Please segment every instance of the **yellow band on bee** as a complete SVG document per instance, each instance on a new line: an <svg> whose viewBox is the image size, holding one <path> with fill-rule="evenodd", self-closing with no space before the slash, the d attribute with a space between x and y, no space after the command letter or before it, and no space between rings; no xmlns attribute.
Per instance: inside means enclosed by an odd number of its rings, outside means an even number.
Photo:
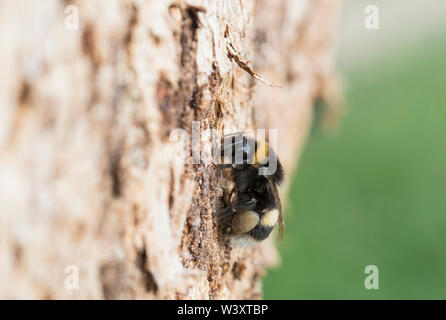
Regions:
<svg viewBox="0 0 446 320"><path fill-rule="evenodd" d="M252 230L257 225L259 221L259 217L257 213L253 211L242 211L244 212L239 212L234 215L232 221L232 228L235 234L243 234Z"/></svg>
<svg viewBox="0 0 446 320"><path fill-rule="evenodd" d="M261 224L268 227L272 227L273 226L277 223L279 215L279 210L277 209L274 209L267 211L263 216L261 220Z"/></svg>
<svg viewBox="0 0 446 320"><path fill-rule="evenodd" d="M257 146L254 158L254 164L255 166L259 166L261 162L265 160L268 156L269 158L269 146L267 142L263 141L258 141L257 144Z"/></svg>

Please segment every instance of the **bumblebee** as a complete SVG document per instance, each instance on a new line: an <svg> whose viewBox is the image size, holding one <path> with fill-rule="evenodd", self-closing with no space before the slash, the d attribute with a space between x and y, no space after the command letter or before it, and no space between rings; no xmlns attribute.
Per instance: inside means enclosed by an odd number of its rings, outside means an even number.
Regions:
<svg viewBox="0 0 446 320"><path fill-rule="evenodd" d="M254 245L268 237L277 223L279 224L279 239L282 240L285 229L280 200L277 186L281 184L284 177L283 168L276 155L266 141L259 141L240 133L223 136L221 150L223 174L230 184L225 191L224 202L226 207L218 214L220 222L230 220L229 232L232 243L246 247ZM272 157L277 160L275 170L267 175L262 174L262 169L268 168Z"/></svg>

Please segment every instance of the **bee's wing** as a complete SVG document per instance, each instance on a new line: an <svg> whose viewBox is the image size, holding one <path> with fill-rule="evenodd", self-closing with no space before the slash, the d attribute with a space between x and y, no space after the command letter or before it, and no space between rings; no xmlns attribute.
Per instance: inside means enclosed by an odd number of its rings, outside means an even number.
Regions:
<svg viewBox="0 0 446 320"><path fill-rule="evenodd" d="M244 136L245 132L243 131L239 131L241 132L236 132L229 134L223 136L223 139L235 137L240 136Z"/></svg>
<svg viewBox="0 0 446 320"><path fill-rule="evenodd" d="M239 152L238 150L242 150L243 148L243 132L237 132L235 133L230 134L223 136L223 137L221 141L221 146L220 153L221 151L222 162L225 163L224 158L228 156L232 158L235 154Z"/></svg>
<svg viewBox="0 0 446 320"><path fill-rule="evenodd" d="M256 147L256 141L248 136L244 136L246 132L237 132L227 135L225 135L222 140L222 145L220 150L222 163L225 165L232 164L232 165L245 164L253 164L254 162Z"/></svg>
<svg viewBox="0 0 446 320"><path fill-rule="evenodd" d="M272 179L271 176L265 176L267 179L269 183L269 187L275 198L276 204L279 211L279 240L282 241L285 231L285 225L283 216L282 211L280 198L279 193L277 187L275 183Z"/></svg>

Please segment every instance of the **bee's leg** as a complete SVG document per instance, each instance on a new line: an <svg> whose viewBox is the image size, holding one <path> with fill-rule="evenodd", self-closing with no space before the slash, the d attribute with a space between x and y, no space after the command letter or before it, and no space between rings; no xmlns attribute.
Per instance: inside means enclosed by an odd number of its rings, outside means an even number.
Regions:
<svg viewBox="0 0 446 320"><path fill-rule="evenodd" d="M233 209L229 207L224 209L219 212L217 217L220 222L226 219L234 214Z"/></svg>
<svg viewBox="0 0 446 320"><path fill-rule="evenodd" d="M250 195L250 194L245 193L243 194L239 194L237 197L237 202L231 204L232 209L234 212L241 211L246 211L253 210L255 207L257 200Z"/></svg>
<svg viewBox="0 0 446 320"><path fill-rule="evenodd" d="M231 206L222 210L218 213L218 219L221 221L232 215L236 212L253 210L257 201L253 198L246 194L243 194L238 196L239 201L235 202L236 203L231 204Z"/></svg>
<svg viewBox="0 0 446 320"><path fill-rule="evenodd" d="M260 219L258 214L254 211L242 211L235 213L232 219L232 230L233 230L235 234L243 234L248 232L255 228L257 224L258 224Z"/></svg>

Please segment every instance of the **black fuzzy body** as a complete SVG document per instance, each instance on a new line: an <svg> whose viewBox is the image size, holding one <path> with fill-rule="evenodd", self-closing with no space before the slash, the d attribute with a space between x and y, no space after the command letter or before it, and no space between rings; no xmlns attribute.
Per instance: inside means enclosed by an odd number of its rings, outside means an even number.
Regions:
<svg viewBox="0 0 446 320"><path fill-rule="evenodd" d="M280 201L270 187L270 180L277 185L280 185L284 178L283 168L278 158L276 170L268 179L266 176L259 174L259 168L269 166L269 161L261 165L257 164L249 164L247 159L252 159L252 153L245 152L248 142L255 146L254 154L257 149L258 143L243 137L243 143L236 144L233 139L225 143L226 146L232 147L231 154L234 163L234 154L237 148L243 148L243 164L224 164L223 167L230 171L230 177L233 182L233 186L231 199L227 209L225 210L227 214L234 213L241 211L254 211L259 215L260 221L265 213L272 209L277 209L280 205ZM259 223L253 229L243 236L259 241L266 239L270 234L275 226L266 226ZM271 149L269 156L276 156Z"/></svg>

